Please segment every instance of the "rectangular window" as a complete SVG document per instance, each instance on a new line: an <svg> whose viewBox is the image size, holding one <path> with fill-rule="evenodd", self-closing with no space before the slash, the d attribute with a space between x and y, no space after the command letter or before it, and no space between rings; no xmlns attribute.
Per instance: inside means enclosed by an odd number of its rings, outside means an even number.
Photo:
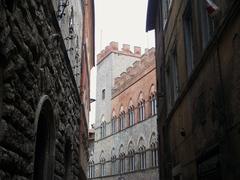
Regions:
<svg viewBox="0 0 240 180"><path fill-rule="evenodd" d="M191 1L188 1L188 3L186 7L186 9L183 16L183 22L184 34L185 46L186 60L188 76L190 76L192 72L194 66L193 57L193 31L192 14Z"/></svg>

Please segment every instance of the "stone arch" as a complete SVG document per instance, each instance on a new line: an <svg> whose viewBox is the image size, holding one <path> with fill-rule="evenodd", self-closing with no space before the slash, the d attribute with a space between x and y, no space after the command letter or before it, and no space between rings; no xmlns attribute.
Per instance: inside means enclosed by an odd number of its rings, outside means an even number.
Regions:
<svg viewBox="0 0 240 180"><path fill-rule="evenodd" d="M149 90L149 96L151 96L155 95L156 92L156 88L154 84L152 84Z"/></svg>
<svg viewBox="0 0 240 180"><path fill-rule="evenodd" d="M115 117L116 116L116 112L114 108L112 111L112 117Z"/></svg>
<svg viewBox="0 0 240 180"><path fill-rule="evenodd" d="M40 98L35 115L34 129L35 137L35 144L34 165L34 169L33 180L52 180L53 178L54 173L55 151L55 129L54 113L52 104L50 98L46 95L45 95Z"/></svg>
<svg viewBox="0 0 240 180"><path fill-rule="evenodd" d="M121 103L121 105L119 109L119 113L120 115L123 111L124 113L124 107Z"/></svg>
<svg viewBox="0 0 240 180"><path fill-rule="evenodd" d="M103 149L100 154L99 160L101 161L99 162L104 162L105 160L105 155Z"/></svg>
<svg viewBox="0 0 240 180"><path fill-rule="evenodd" d="M114 146L111 151L111 157L115 156L116 154Z"/></svg>
<svg viewBox="0 0 240 180"><path fill-rule="evenodd" d="M143 101L144 99L144 95L142 91L141 90L138 97L138 101Z"/></svg>
<svg viewBox="0 0 240 180"><path fill-rule="evenodd" d="M128 144L128 151L131 150L135 150L135 148L134 144L132 140L130 140L130 142Z"/></svg>
<svg viewBox="0 0 240 180"><path fill-rule="evenodd" d="M129 109L129 107L133 107L134 105L131 97L129 100L128 107Z"/></svg>
<svg viewBox="0 0 240 180"><path fill-rule="evenodd" d="M124 147L122 143L119 148L119 154L125 153L124 152Z"/></svg>
<svg viewBox="0 0 240 180"><path fill-rule="evenodd" d="M144 146L145 148L146 144L145 146L145 141L143 137L144 136L140 136L139 140L138 141L138 147Z"/></svg>
<svg viewBox="0 0 240 180"><path fill-rule="evenodd" d="M149 142L149 146L150 148L153 143L156 144L157 144L157 136L155 132L153 132L150 137Z"/></svg>

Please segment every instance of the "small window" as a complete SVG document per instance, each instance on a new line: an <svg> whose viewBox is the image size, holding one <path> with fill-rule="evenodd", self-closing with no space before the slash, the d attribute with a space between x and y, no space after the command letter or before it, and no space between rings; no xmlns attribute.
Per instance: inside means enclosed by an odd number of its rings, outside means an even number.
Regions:
<svg viewBox="0 0 240 180"><path fill-rule="evenodd" d="M102 98L104 101L105 97L105 89L103 89L102 92Z"/></svg>

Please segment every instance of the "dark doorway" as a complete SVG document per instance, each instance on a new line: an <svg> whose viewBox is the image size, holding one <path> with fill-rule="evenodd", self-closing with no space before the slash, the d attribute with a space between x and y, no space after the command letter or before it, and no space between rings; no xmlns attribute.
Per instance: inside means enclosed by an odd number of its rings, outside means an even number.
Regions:
<svg viewBox="0 0 240 180"><path fill-rule="evenodd" d="M36 180L52 180L53 178L54 164L55 135L54 119L53 115L53 111L51 103L47 96L43 97L39 104L35 121L36 130L36 137L35 152L34 171L34 175L33 179Z"/></svg>

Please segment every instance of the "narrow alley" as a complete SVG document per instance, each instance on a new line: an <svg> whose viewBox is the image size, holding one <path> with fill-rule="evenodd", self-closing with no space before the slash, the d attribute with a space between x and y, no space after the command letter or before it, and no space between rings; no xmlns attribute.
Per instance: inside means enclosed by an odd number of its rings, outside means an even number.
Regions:
<svg viewBox="0 0 240 180"><path fill-rule="evenodd" d="M240 175L240 48L240 0L234 0L30 0L0 0L0 180L177 180L240 180Z"/></svg>

